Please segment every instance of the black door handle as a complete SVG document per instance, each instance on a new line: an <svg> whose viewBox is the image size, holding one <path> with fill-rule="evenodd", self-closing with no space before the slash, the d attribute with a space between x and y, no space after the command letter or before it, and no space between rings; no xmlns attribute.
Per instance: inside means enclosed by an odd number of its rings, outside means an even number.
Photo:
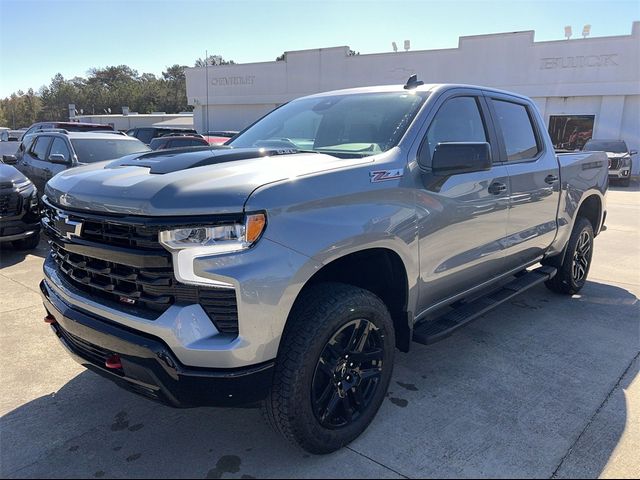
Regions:
<svg viewBox="0 0 640 480"><path fill-rule="evenodd" d="M548 184L552 184L558 181L558 177L550 174L545 178L545 182Z"/></svg>
<svg viewBox="0 0 640 480"><path fill-rule="evenodd" d="M498 195L506 191L508 189L507 188L506 184L498 182L495 182L490 185L488 189L489 193L496 195Z"/></svg>

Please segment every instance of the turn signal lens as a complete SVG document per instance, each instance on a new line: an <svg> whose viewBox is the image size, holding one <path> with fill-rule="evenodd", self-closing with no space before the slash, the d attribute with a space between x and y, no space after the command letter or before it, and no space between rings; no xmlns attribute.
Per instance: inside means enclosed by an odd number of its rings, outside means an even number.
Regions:
<svg viewBox="0 0 640 480"><path fill-rule="evenodd" d="M253 243L259 239L265 227L266 223L266 218L264 214L260 213L256 214L248 215L246 219L246 241L249 243Z"/></svg>

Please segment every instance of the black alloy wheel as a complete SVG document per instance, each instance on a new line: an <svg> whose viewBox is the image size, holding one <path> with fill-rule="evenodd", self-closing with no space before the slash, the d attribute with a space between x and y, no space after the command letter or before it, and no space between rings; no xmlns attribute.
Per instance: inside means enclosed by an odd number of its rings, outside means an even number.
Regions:
<svg viewBox="0 0 640 480"><path fill-rule="evenodd" d="M270 393L264 404L263 412L267 422L287 439L313 454L324 454L332 452L348 444L360 435L372 421L384 400L393 371L395 351L395 334L393 321L385 303L372 292L355 286L334 282L313 284L303 290L290 313L287 326L281 340Z"/></svg>
<svg viewBox="0 0 640 480"><path fill-rule="evenodd" d="M320 424L326 428L335 429L344 427L359 419L362 414L370 405L379 386L383 367L384 345L378 328L366 319L359 319L350 322L340 328L331 338L322 351L315 370L312 382L312 408Z"/></svg>
<svg viewBox="0 0 640 480"><path fill-rule="evenodd" d="M580 235L574 251L572 269L573 280L577 284L584 280L588 271L592 252L592 238L590 234L587 230L583 230Z"/></svg>

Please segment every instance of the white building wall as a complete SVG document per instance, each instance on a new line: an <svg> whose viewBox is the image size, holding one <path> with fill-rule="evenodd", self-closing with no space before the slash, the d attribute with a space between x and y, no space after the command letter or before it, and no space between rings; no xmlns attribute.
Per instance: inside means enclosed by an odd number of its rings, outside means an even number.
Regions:
<svg viewBox="0 0 640 480"><path fill-rule="evenodd" d="M462 83L483 85L505 89L533 97L546 120L554 114L595 115L594 136L624 139L636 149L640 149L640 132L638 128L640 84L640 22L633 22L631 35L542 42L534 42L534 31L461 37L457 48L348 56L349 47L342 47L286 52L284 61L209 67L207 72L205 68L191 68L186 71L188 100L195 108L195 128L203 132L208 111L209 129L241 129L274 107L298 97L318 92L352 87L388 84L402 84L414 72L426 83Z"/></svg>

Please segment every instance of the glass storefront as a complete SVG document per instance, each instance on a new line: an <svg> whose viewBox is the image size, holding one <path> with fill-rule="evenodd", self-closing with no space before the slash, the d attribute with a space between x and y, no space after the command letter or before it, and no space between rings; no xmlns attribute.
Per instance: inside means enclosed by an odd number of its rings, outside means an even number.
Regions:
<svg viewBox="0 0 640 480"><path fill-rule="evenodd" d="M592 137L595 117L595 115L551 115L549 121L549 133L551 137L555 150L566 150L570 151L577 150L581 150L585 143Z"/></svg>

